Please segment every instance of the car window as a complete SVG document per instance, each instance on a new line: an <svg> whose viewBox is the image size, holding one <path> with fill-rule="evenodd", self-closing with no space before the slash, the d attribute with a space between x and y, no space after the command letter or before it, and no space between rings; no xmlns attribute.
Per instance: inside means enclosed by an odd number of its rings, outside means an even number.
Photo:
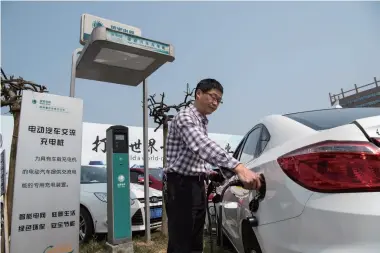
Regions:
<svg viewBox="0 0 380 253"><path fill-rule="evenodd" d="M240 155L242 147L243 147L246 137L245 135L241 141L240 141L233 154L233 156L234 158L239 160Z"/></svg>
<svg viewBox="0 0 380 253"><path fill-rule="evenodd" d="M133 183L138 183L138 177L140 173L136 171L130 171L130 182Z"/></svg>
<svg viewBox="0 0 380 253"><path fill-rule="evenodd" d="M270 139L270 134L267 128L263 125L262 128L260 140L258 142L258 146L257 153L258 157L265 149Z"/></svg>
<svg viewBox="0 0 380 253"><path fill-rule="evenodd" d="M156 169L151 169L149 170L149 174L153 176L156 179L160 181L162 181L163 174L163 170L158 168L154 168Z"/></svg>
<svg viewBox="0 0 380 253"><path fill-rule="evenodd" d="M339 109L329 109L313 111L302 112L283 115L317 131L324 130L340 126L351 123L357 119L374 116L380 115L380 108L343 108Z"/></svg>
<svg viewBox="0 0 380 253"><path fill-rule="evenodd" d="M100 183L107 183L107 174L106 167L85 166L84 166L81 166L81 184Z"/></svg>
<svg viewBox="0 0 380 253"><path fill-rule="evenodd" d="M261 127L256 127L258 128L254 128L248 135L245 142L241 152L240 158L239 160L243 163L245 163L255 158L256 151L257 149L257 145L260 138L261 131Z"/></svg>

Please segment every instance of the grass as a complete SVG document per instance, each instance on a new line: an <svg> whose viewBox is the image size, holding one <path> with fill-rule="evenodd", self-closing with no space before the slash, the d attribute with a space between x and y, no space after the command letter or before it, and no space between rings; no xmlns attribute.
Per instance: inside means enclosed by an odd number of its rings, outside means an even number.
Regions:
<svg viewBox="0 0 380 253"><path fill-rule="evenodd" d="M151 242L146 244L144 234L133 234L134 253L166 253L167 242L167 238L159 231L151 233ZM80 253L105 253L107 249L105 244L106 240L102 238L94 238L87 243L80 246Z"/></svg>
<svg viewBox="0 0 380 253"><path fill-rule="evenodd" d="M94 239L89 242L85 244L81 245L80 246L79 252L82 253L101 253L106 252L106 248L105 241L99 241L95 239Z"/></svg>
<svg viewBox="0 0 380 253"><path fill-rule="evenodd" d="M134 243L134 253L166 253L167 249L167 238L159 231L155 231L157 232L151 233L151 239L152 239L151 243L147 244L145 241L145 237L143 236L137 236L133 239Z"/></svg>
<svg viewBox="0 0 380 253"><path fill-rule="evenodd" d="M151 233L151 240L150 244L145 242L145 238L143 234L138 234L133 236L134 249L134 253L166 253L167 243L167 239L160 231L156 231ZM80 249L80 253L102 253L106 252L105 240L99 240L99 238L95 238L85 245L81 245ZM204 253L211 253L210 246L208 238L205 238L205 242ZM218 249L214 242L214 253L229 252L222 249Z"/></svg>

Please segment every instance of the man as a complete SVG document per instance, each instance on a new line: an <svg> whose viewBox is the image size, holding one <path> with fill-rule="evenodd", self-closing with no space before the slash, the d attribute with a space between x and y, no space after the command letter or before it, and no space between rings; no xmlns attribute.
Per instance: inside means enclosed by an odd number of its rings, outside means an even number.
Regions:
<svg viewBox="0 0 380 253"><path fill-rule="evenodd" d="M166 185L163 190L166 191L166 200L168 220L168 227L169 239L167 253L180 253L203 252L203 231L205 222L206 208L207 203L204 182L207 171L204 163L208 163L214 166L227 168L234 171L247 189L258 189L260 185L259 175L251 171L236 160L226 151L208 137L207 128L208 120L206 116L212 114L218 107L221 102L223 93L223 87L216 79L204 79L198 83L195 92L195 102L188 107L180 111L172 120L166 142L167 152L167 165L165 169L166 177Z"/></svg>

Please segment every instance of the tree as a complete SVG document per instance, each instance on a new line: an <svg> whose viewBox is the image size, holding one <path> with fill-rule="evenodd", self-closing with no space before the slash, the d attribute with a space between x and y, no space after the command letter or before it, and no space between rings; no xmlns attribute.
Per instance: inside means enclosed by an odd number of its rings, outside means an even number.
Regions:
<svg viewBox="0 0 380 253"><path fill-rule="evenodd" d="M170 113L174 111L179 112L181 108L188 107L193 100L188 98L193 97L195 89L189 90L189 84L187 84L187 89L185 92L185 97L183 102L177 105L167 105L164 101L165 95L163 92L161 95L161 101L155 101L155 94L149 96L148 101L149 116L154 118L154 122L158 124L154 131L157 131L162 125L163 129L163 167L167 166L166 165L166 138L167 138L169 122L173 119L174 115ZM167 220L166 209L165 204L163 206L163 213L162 230L163 234L168 235ZM165 201L165 197L163 193L163 204Z"/></svg>
<svg viewBox="0 0 380 253"><path fill-rule="evenodd" d="M231 147L229 143L227 143L226 147L225 145L225 150L229 153L233 154L234 152L235 151L231 150Z"/></svg>
<svg viewBox="0 0 380 253"><path fill-rule="evenodd" d="M19 129L20 115L22 98L22 94L24 90L31 90L34 92L40 92L38 93L48 92L45 86L39 85L33 82L24 80L22 77L16 78L12 76L8 79L5 75L2 69L1 70L2 74L1 79L1 107L9 107L9 112L13 115L14 123L9 162L8 179L7 189L5 194L5 198L6 202L4 203L7 207L7 215L8 223L3 225L8 227L8 235L12 234L11 233L11 223L12 217L13 199L14 189L15 169L17 153L17 148ZM1 243L2 251L3 253L5 249L4 232L4 228L2 231L2 238Z"/></svg>

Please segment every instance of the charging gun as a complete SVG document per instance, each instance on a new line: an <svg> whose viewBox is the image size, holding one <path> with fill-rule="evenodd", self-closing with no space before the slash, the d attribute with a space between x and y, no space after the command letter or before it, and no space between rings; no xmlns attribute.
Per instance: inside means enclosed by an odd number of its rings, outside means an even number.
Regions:
<svg viewBox="0 0 380 253"><path fill-rule="evenodd" d="M254 227L258 226L258 222L257 218L253 214L257 211L259 207L259 203L265 198L266 188L266 183L264 175L260 174L261 185L260 189L257 190L256 194L249 204L249 208L252 214L252 217L248 218L251 225ZM220 194L216 194L211 201L214 203L215 212L216 210L215 204L223 201L224 194L229 187L236 186L244 187L241 181L235 176L234 178L225 185L224 185L222 190ZM222 171L216 175L212 175L210 178L211 181L208 187L207 194L207 198L212 192L216 191L216 187L223 183L225 180L225 176ZM219 216L217 211L216 213L217 223L217 245L223 247L222 218L222 204L219 207ZM213 252L213 244L211 238L212 236L211 219L208 207L207 206L207 211L208 215L209 223L211 251ZM228 171L227 173L232 173Z"/></svg>

